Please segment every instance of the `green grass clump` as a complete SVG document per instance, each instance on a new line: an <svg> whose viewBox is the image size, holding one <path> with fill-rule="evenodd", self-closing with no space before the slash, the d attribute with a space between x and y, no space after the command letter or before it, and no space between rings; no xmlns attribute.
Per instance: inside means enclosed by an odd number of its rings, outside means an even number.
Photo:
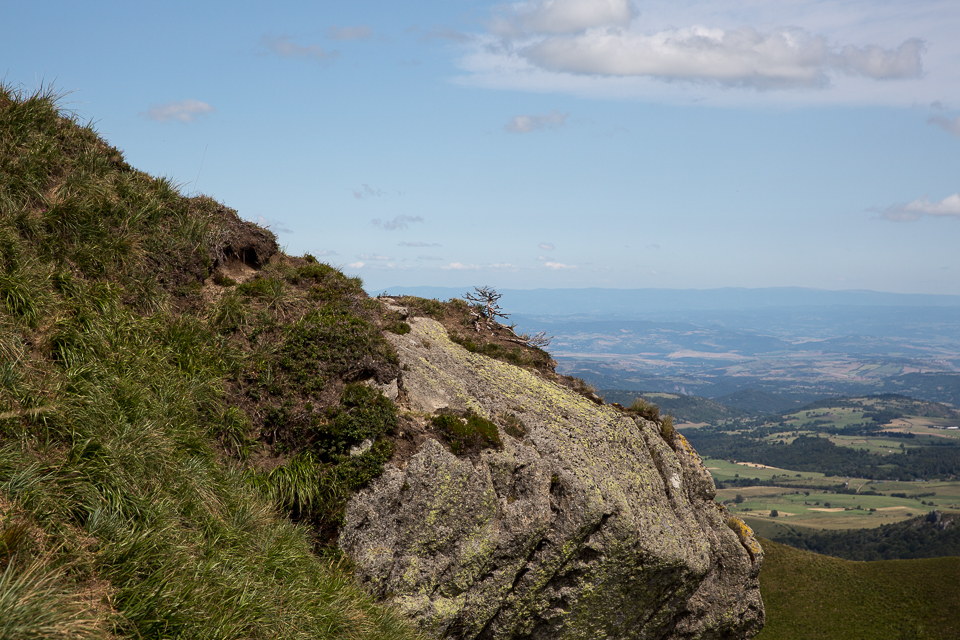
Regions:
<svg viewBox="0 0 960 640"><path fill-rule="evenodd" d="M660 410L658 405L648 402L642 398L637 397L633 402L626 410L648 420L656 422L660 422Z"/></svg>
<svg viewBox="0 0 960 640"><path fill-rule="evenodd" d="M464 417L448 414L437 415L432 418L432 424L448 442L454 455L461 455L478 451L483 448L502 448L502 441L499 435L497 427L494 423L476 414L471 413Z"/></svg>
<svg viewBox="0 0 960 640"><path fill-rule="evenodd" d="M347 313L343 309L324 307L308 313L291 326L280 351L279 366L289 374L291 383L312 390L322 390L324 376L355 376L365 357L388 361L395 360L396 356L376 326L362 317Z"/></svg>
<svg viewBox="0 0 960 640"><path fill-rule="evenodd" d="M450 334L451 340L473 353L477 353L521 367L549 368L551 359L548 353L538 348L528 347L524 348L518 347L508 347L492 342L477 341L454 332Z"/></svg>
<svg viewBox="0 0 960 640"><path fill-rule="evenodd" d="M667 414L660 422L660 435L669 446L674 447L675 444L676 430L673 424L673 417Z"/></svg>
<svg viewBox="0 0 960 640"><path fill-rule="evenodd" d="M412 329L408 323L400 321L396 321L384 326L385 330L389 331L398 335L404 335L411 332Z"/></svg>
<svg viewBox="0 0 960 640"><path fill-rule="evenodd" d="M459 301L452 300L446 303L440 301L436 299L430 299L413 296L401 296L398 301L401 305L410 309L416 313L426 316L438 321L442 321L450 304Z"/></svg>
<svg viewBox="0 0 960 640"><path fill-rule="evenodd" d="M359 444L368 439L375 440L396 429L398 422L396 406L379 391L361 383L354 383L347 386L343 393L340 405L328 409L329 422L325 429L327 436L323 446L325 455L345 454L352 446Z"/></svg>
<svg viewBox="0 0 960 640"><path fill-rule="evenodd" d="M309 391L295 386L296 380L356 375L387 365L390 356L355 282L330 267L310 270L299 289L283 276L284 264L263 266L261 277L212 296L205 285L227 257L229 229L248 224L209 198L184 198L170 181L135 171L91 129L59 111L52 91L28 94L0 85L0 638L344 638L362 640L414 637L397 613L379 606L356 585L346 568L316 554L317 522L336 522L350 494L381 472L393 446L383 436L393 424L383 396L352 388L320 409L307 411ZM302 422L304 436L293 456L281 458L271 445L264 417L283 411ZM340 421L350 441L366 435L377 441L362 455L343 453L347 440L322 450L322 426ZM267 460L274 470L253 466L252 459ZM284 515L309 514L297 525ZM269 233L245 228L270 242ZM349 362L360 353L360 370Z"/></svg>

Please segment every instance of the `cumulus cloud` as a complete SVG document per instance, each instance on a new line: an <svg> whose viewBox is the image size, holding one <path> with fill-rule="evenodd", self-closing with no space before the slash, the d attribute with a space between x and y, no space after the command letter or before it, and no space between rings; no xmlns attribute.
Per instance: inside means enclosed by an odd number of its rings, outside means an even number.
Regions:
<svg viewBox="0 0 960 640"><path fill-rule="evenodd" d="M837 72L877 79L917 78L922 74L921 55L925 45L918 39L907 40L894 49L885 49L876 45L835 47L824 38L794 27L765 33L750 27L729 30L692 27L649 34L617 30L593 30L573 36L547 37L522 49L521 55L536 66L549 71L600 76L646 76L666 80L704 81L733 86L747 86L759 89L823 86L829 84L829 72Z"/></svg>
<svg viewBox="0 0 960 640"><path fill-rule="evenodd" d="M361 268L365 266L365 262L359 261L357 262L349 263L347 266L352 269L357 269Z"/></svg>
<svg viewBox="0 0 960 640"><path fill-rule="evenodd" d="M687 101L700 98L704 91L737 87L763 91L830 87L839 83L842 95L894 96L895 89L866 88L879 81L922 78L925 41L909 36L927 32L917 23L914 30L890 29L901 34L896 40L882 42L839 36L803 13L802 6L757 10L754 24L744 23L741 8L723 0L702 3L695 11L688 3L651 3L641 15L633 10L633 0L530 0L501 5L460 64L470 74L459 81L484 86L543 92L556 90L605 95L670 95ZM864 21L880 20L864 1L850 11ZM721 101L735 100L725 91ZM806 26L780 26L798 22ZM778 93L766 93L772 101Z"/></svg>
<svg viewBox="0 0 960 640"><path fill-rule="evenodd" d="M317 45L312 44L305 46L298 44L286 35L275 37L265 35L261 39L261 44L268 52L284 58L307 59L325 64L333 61L340 54L335 50L328 51Z"/></svg>
<svg viewBox="0 0 960 640"><path fill-rule="evenodd" d="M628 26L635 15L629 0L545 0L539 3L524 3L507 7L504 13L494 19L490 24L491 31L501 35L514 36L530 31L538 33L557 34L576 33L590 28L606 26Z"/></svg>
<svg viewBox="0 0 960 640"><path fill-rule="evenodd" d="M317 253L313 253L314 257L336 256L340 254L333 250L324 250Z"/></svg>
<svg viewBox="0 0 960 640"><path fill-rule="evenodd" d="M398 246L411 247L436 247L443 246L439 243L429 243L417 241L418 242L402 242L398 243Z"/></svg>
<svg viewBox="0 0 960 640"><path fill-rule="evenodd" d="M370 222L375 226L388 230L404 229L408 228L409 223L424 223L422 216L413 216L401 215L389 220L374 219Z"/></svg>
<svg viewBox="0 0 960 640"><path fill-rule="evenodd" d="M882 218L893 221L914 221L924 216L960 218L960 193L956 193L939 201L930 201L926 195L908 204L897 204L887 208L880 213Z"/></svg>
<svg viewBox="0 0 960 640"><path fill-rule="evenodd" d="M215 108L208 103L192 99L176 101L160 104L151 104L148 110L139 114L149 119L161 122L176 121L184 123L191 123L200 118L216 112Z"/></svg>
<svg viewBox="0 0 960 640"><path fill-rule="evenodd" d="M554 270L558 270L573 269L577 268L576 265L568 265L558 262L547 261L544 265L547 268Z"/></svg>
<svg viewBox="0 0 960 640"><path fill-rule="evenodd" d="M548 128L551 129L556 129L564 125L570 113L560 113L556 109L547 114L531 115L519 115L512 118L504 127L505 131L512 133L527 133Z"/></svg>
<svg viewBox="0 0 960 640"><path fill-rule="evenodd" d="M392 257L384 256L376 254L365 254L359 254L357 257L362 260L379 261L390 261L394 259Z"/></svg>
<svg viewBox="0 0 960 640"><path fill-rule="evenodd" d="M555 250L555 245L551 243L541 243L537 245L541 249L550 251Z"/></svg>
<svg viewBox="0 0 960 640"><path fill-rule="evenodd" d="M952 118L941 116L943 115L934 115L928 118L928 123L939 126L950 133L959 137L960 137L960 116Z"/></svg>
<svg viewBox="0 0 960 640"><path fill-rule="evenodd" d="M366 197L380 197L384 195L383 191L379 189L374 189L365 183L360 187L353 190L353 196L358 199L362 199Z"/></svg>
<svg viewBox="0 0 960 640"><path fill-rule="evenodd" d="M370 27L366 25L361 25L354 27L339 27L335 25L328 29L327 33L327 37L334 40L356 40L367 39L372 36L372 31Z"/></svg>

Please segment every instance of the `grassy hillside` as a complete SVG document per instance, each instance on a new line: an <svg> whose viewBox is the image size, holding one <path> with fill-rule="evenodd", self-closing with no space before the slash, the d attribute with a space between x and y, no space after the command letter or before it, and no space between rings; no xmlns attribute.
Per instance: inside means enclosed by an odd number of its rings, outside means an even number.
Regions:
<svg viewBox="0 0 960 640"><path fill-rule="evenodd" d="M960 638L960 612L955 605L960 599L960 557L868 562L852 562L799 550L762 539L765 557L760 579L767 620L765 628L756 638L760 640L836 640L900 640Z"/></svg>
<svg viewBox="0 0 960 640"><path fill-rule="evenodd" d="M399 420L394 407L381 393L357 381L395 377L396 360L380 332L385 322L356 280L310 258L289 258L277 252L275 239L210 198L184 198L170 181L136 171L91 128L60 112L51 91L25 94L0 86L0 638L412 638L399 616L374 604L351 580L346 560L325 549L348 494L379 473L393 450L389 435ZM368 438L375 443L363 454L350 456L349 448Z"/></svg>

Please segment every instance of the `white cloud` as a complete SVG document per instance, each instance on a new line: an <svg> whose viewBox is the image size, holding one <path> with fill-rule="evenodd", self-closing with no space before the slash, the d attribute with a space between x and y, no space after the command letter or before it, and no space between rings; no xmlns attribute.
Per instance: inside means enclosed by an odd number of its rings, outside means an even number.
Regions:
<svg viewBox="0 0 960 640"><path fill-rule="evenodd" d="M441 269L446 270L478 270L482 267L473 264L467 265L457 262L453 262L449 264L441 267Z"/></svg>
<svg viewBox="0 0 960 640"><path fill-rule="evenodd" d="M918 78L922 73L921 54L925 45L918 39L907 40L894 49L884 49L876 45L835 47L824 38L796 28L781 29L765 33L750 27L729 30L694 27L648 34L616 30L593 30L574 36L548 37L522 48L519 53L536 67L555 72L615 77L644 76L665 80L712 82L723 85L770 89L824 86L829 84L829 73L836 72L876 79Z"/></svg>
<svg viewBox="0 0 960 640"><path fill-rule="evenodd" d="M380 197L384 195L383 191L379 189L374 189L367 184L365 182L361 187L352 191L355 198L360 199L373 196Z"/></svg>
<svg viewBox="0 0 960 640"><path fill-rule="evenodd" d="M402 242L398 243L398 246L413 247L436 247L443 246L439 243L429 243L417 241L418 242Z"/></svg>
<svg viewBox="0 0 960 640"><path fill-rule="evenodd" d="M889 207L881 212L881 218L893 221L914 221L923 216L946 217L953 217L960 218L960 193L956 193L939 201L930 201L927 196L906 204L899 204Z"/></svg>
<svg viewBox="0 0 960 640"><path fill-rule="evenodd" d="M928 123L939 126L953 135L960 136L960 115L954 118L950 118L939 115L934 115L928 118Z"/></svg>
<svg viewBox="0 0 960 640"><path fill-rule="evenodd" d="M261 215L257 218L257 224L261 226L269 229L272 231L282 233L294 233L291 229L285 227L285 225L280 221L268 219Z"/></svg>
<svg viewBox="0 0 960 640"><path fill-rule="evenodd" d="M511 119L504 127L507 132L516 133L526 133L547 128L556 129L564 125L570 113L561 113L556 110L552 110L549 114L529 115L518 115Z"/></svg>
<svg viewBox="0 0 960 640"><path fill-rule="evenodd" d="M311 253L315 257L336 256L339 255L336 251L332 250L324 250L318 253Z"/></svg>
<svg viewBox="0 0 960 640"><path fill-rule="evenodd" d="M960 97L957 63L960 46L949 27L960 18L960 5L940 0L922 6L902 0L877 3L870 0L793 0L787 2L700 0L694 3L664 0L531 0L500 5L474 42L465 46L459 64L464 73L454 81L470 86L542 93L560 92L596 98L628 99L687 104L748 105L851 104L885 104L907 106ZM641 10L631 13L630 4Z"/></svg>
<svg viewBox="0 0 960 640"><path fill-rule="evenodd" d="M176 101L160 104L151 104L148 110L140 114L148 119L163 122L167 122L173 120L184 123L194 122L199 118L216 112L215 108L208 103L192 99Z"/></svg>
<svg viewBox="0 0 960 640"><path fill-rule="evenodd" d="M489 24L492 31L501 35L517 35L525 31L540 33L559 34L573 33L596 27L609 26L628 26L635 14L628 0L544 0L538 3L524 3L507 8L505 15L498 16Z"/></svg>
<svg viewBox="0 0 960 640"><path fill-rule="evenodd" d="M335 25L328 29L327 33L327 37L334 40L354 40L367 39L372 36L372 31L370 27L366 25L361 25L354 27L339 27Z"/></svg>
<svg viewBox="0 0 960 640"><path fill-rule="evenodd" d="M284 58L297 58L313 60L325 64L334 60L340 53L335 50L328 51L317 45L309 45L305 46L295 43L288 35L282 35L278 37L265 36L261 37L261 45L269 52Z"/></svg>
<svg viewBox="0 0 960 640"><path fill-rule="evenodd" d="M400 215L391 220L373 219L370 223L386 230L407 229L410 223L424 223L422 216L414 216Z"/></svg>
<svg viewBox="0 0 960 640"><path fill-rule="evenodd" d="M394 259L391 257L374 254L363 254L359 254L358 258L362 260L379 261L390 261Z"/></svg>
<svg viewBox="0 0 960 640"><path fill-rule="evenodd" d="M357 262L349 263L347 266L352 269L357 269L361 268L365 266L365 262L359 261Z"/></svg>
<svg viewBox="0 0 960 640"><path fill-rule="evenodd" d="M555 245L551 243L541 243L537 245L541 249L550 251L555 250Z"/></svg>
<svg viewBox="0 0 960 640"><path fill-rule="evenodd" d="M577 268L576 265L568 265L561 263L548 261L543 265L547 268L554 270L558 270L573 269Z"/></svg>

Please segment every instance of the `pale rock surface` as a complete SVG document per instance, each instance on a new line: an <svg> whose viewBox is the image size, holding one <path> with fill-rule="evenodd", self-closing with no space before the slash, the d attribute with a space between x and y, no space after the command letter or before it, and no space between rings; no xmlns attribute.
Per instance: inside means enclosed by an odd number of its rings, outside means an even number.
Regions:
<svg viewBox="0 0 960 640"><path fill-rule="evenodd" d="M748 638L761 629L764 615L757 581L763 553L749 529L714 503L714 483L693 448L678 434L674 450L661 438L656 424L631 418L609 406L600 406L536 374L470 352L451 342L442 326L430 319L409 319L413 331L403 336L388 334L401 358L400 395L414 411L431 413L438 409L471 410L502 425L504 413L519 417L528 433L518 440L501 431L503 450L487 449L472 457L457 457L441 442L427 438L413 455L398 465L388 464L385 473L349 501L339 545L356 561L358 577L379 597L408 613L428 638L554 640L573 639Z"/></svg>

